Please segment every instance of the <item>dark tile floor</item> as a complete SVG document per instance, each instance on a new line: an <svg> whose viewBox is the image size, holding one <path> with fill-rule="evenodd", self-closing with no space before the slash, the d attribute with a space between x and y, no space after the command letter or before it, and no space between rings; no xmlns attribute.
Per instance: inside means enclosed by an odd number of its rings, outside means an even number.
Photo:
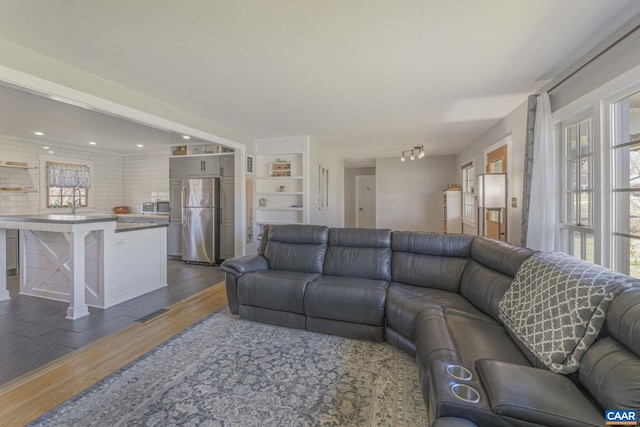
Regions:
<svg viewBox="0 0 640 427"><path fill-rule="evenodd" d="M90 315L73 321L65 319L67 303L47 300L18 294L19 284L19 276L7 277L11 300L0 302L0 384L4 383L105 336L129 326L137 319L188 297L223 280L225 274L217 267L213 267L187 264L181 261L168 260L168 286L161 289L104 310L90 308Z"/></svg>

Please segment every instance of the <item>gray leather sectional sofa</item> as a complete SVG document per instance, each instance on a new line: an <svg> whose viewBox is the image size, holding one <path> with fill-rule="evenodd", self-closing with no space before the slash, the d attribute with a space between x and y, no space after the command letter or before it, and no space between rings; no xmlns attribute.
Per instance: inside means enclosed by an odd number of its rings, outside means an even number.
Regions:
<svg viewBox="0 0 640 427"><path fill-rule="evenodd" d="M280 225L269 227L262 240L259 254L224 261L229 308L241 318L368 340L386 340L416 358L430 421L434 426L480 425L493 426L603 426L605 409L640 409L640 281L560 254L540 253L482 237L367 229L344 229L310 225Z"/></svg>

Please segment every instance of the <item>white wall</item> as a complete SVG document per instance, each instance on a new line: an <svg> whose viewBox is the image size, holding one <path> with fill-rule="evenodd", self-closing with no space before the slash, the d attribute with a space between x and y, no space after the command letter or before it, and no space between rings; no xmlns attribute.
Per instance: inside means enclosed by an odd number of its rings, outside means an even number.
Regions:
<svg viewBox="0 0 640 427"><path fill-rule="evenodd" d="M90 197L95 201L95 211L102 213L111 213L113 207L123 204L123 157L106 154L52 146L53 153L43 150L42 144L17 139L10 137L0 137L0 162L13 161L25 162L33 166L38 166L40 155L56 156L72 160L89 161L93 163L94 168L93 175L94 181L90 190ZM0 197L0 214L37 214L40 208L40 193L11 193L1 192ZM27 170L0 168L0 186L18 186L39 188L41 169L31 169Z"/></svg>
<svg viewBox="0 0 640 427"><path fill-rule="evenodd" d="M365 168L346 168L344 172L344 189L345 227L356 227L356 214L355 210L356 188L355 190L356 181L355 177L358 175L375 175L376 171L375 167L369 167Z"/></svg>
<svg viewBox="0 0 640 427"><path fill-rule="evenodd" d="M640 31L636 31L602 54L561 84L550 93L551 104L553 112L586 95L595 89L604 85L619 76L631 70L640 65ZM637 15L586 56L591 57L612 43L625 32L640 24L640 15ZM571 69L582 63L587 59L583 58L576 63Z"/></svg>
<svg viewBox="0 0 640 427"><path fill-rule="evenodd" d="M457 163L455 167L456 181L462 183L462 174L461 165L475 158L474 169L477 175L484 172L486 159L485 150L510 135L511 142L508 160L510 173L508 177L508 205L507 209L508 221L508 242L520 245L521 231L524 161L526 138L527 109L527 101L525 101L479 138L465 150L457 156ZM463 233L477 234L476 226L471 227L464 224ZM517 208L511 207L511 201L513 197L517 198Z"/></svg>
<svg viewBox="0 0 640 427"><path fill-rule="evenodd" d="M378 228L388 228L394 230L424 231L443 232L443 212L442 191L446 189L449 184L460 183L460 178L456 173L456 156L440 156L438 157L427 157L418 160L401 162L398 158L376 158L376 224Z"/></svg>
<svg viewBox="0 0 640 427"><path fill-rule="evenodd" d="M311 138L309 145L309 199L310 203L309 216L309 222L312 224L319 224L334 227L344 227L344 159L333 150ZM319 165L329 169L329 195L328 208L319 210L319 178L318 169Z"/></svg>

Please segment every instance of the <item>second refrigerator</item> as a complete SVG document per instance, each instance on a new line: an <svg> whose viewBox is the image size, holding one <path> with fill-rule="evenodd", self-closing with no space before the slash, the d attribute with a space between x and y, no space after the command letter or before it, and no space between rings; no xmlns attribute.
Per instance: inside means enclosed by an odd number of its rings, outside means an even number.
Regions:
<svg viewBox="0 0 640 427"><path fill-rule="evenodd" d="M188 262L208 264L219 264L219 203L220 184L218 178L193 178L183 180L182 187L182 259Z"/></svg>

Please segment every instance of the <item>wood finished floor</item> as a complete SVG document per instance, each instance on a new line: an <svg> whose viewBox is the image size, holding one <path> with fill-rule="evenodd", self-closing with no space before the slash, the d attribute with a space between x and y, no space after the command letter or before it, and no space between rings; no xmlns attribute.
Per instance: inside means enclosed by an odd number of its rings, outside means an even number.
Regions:
<svg viewBox="0 0 640 427"><path fill-rule="evenodd" d="M22 426L34 420L105 377L128 364L192 324L208 315L227 303L224 281L170 306L167 312L144 323L137 323L49 363L0 387L0 423L3 427Z"/></svg>
<svg viewBox="0 0 640 427"><path fill-rule="evenodd" d="M168 307L224 280L224 273L216 267L192 265L176 260L168 260L168 286L105 310L90 308L90 315L73 321L64 319L68 303L52 301L34 297L18 295L19 283L18 276L7 277L11 299L0 303L0 386L5 383L113 333L131 326L137 319L157 310Z"/></svg>

